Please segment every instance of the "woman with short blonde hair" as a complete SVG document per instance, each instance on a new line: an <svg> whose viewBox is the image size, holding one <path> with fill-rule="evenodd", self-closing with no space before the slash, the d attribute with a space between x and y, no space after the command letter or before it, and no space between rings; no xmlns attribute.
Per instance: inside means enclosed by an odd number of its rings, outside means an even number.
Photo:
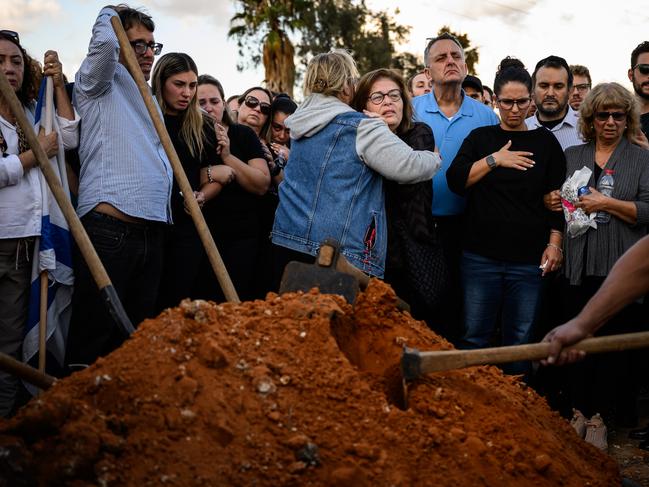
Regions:
<svg viewBox="0 0 649 487"><path fill-rule="evenodd" d="M386 218L384 204L383 177L403 183L413 183L430 179L439 168L440 162L439 156L429 151L415 151L397 137L383 120L357 112L350 105L354 92L358 71L352 57L344 51L338 50L315 56L308 65L305 80L305 100L295 113L286 119L285 126L290 129L292 140L290 162L286 167L283 182L279 187L280 202L276 214L271 238L276 250L276 280L277 284L286 263L291 260L311 261L317 253L322 242L329 238L337 240L342 252L352 265L371 275L382 277L384 272L387 242Z"/></svg>

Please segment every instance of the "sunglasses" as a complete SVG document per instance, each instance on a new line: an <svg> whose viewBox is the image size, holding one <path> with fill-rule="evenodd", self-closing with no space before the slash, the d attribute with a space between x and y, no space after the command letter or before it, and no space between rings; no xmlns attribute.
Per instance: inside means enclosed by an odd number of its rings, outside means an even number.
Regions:
<svg viewBox="0 0 649 487"><path fill-rule="evenodd" d="M649 64L637 64L631 69L636 70L634 69L638 68L639 72L644 75L649 75Z"/></svg>
<svg viewBox="0 0 649 487"><path fill-rule="evenodd" d="M130 42L130 43L134 50L136 54L140 55L144 55L150 47L154 55L158 55L162 52L163 44L151 42L147 43L143 41Z"/></svg>
<svg viewBox="0 0 649 487"><path fill-rule="evenodd" d="M17 32L10 30L0 30L0 35L1 35L8 38L13 41L17 44L19 45L20 44L19 35Z"/></svg>
<svg viewBox="0 0 649 487"><path fill-rule="evenodd" d="M626 120L627 114L624 112L617 112L601 111L595 113L595 118L599 121L606 122L612 116L613 120L618 122Z"/></svg>
<svg viewBox="0 0 649 487"><path fill-rule="evenodd" d="M269 115L271 110L270 104L264 102L260 102L256 97L249 95L244 100L244 104L248 107L252 109L256 108L258 106L261 113L265 115Z"/></svg>

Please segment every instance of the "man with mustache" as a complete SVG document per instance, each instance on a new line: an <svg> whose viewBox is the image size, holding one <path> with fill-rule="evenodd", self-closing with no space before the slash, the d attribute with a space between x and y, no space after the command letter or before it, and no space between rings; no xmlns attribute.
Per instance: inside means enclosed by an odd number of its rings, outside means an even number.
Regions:
<svg viewBox="0 0 649 487"><path fill-rule="evenodd" d="M171 167L134 80L124 65L124 57L111 23L112 17L119 17L145 79L149 79L154 58L163 46L154 42L154 23L149 15L125 5L103 7L94 25L87 55L75 77L74 101L82 119L79 153L81 163L77 212L132 322L136 325L154 314L161 274L163 255L163 229L171 220L170 200L173 177ZM102 301L86 264L77 257L75 268L75 291L65 364L89 364L120 346L126 337L111 318Z"/></svg>
<svg viewBox="0 0 649 487"><path fill-rule="evenodd" d="M568 102L573 83L573 76L565 59L557 56L552 55L538 62L532 75L533 87L533 97L537 110L535 116L529 117L526 121L529 130L533 130L541 126L545 127L553 133L564 150L568 147L583 143L577 132L578 115L569 105Z"/></svg>
<svg viewBox="0 0 649 487"><path fill-rule="evenodd" d="M581 65L569 65L573 76L573 87L570 96L570 107L577 112L581 104L592 87L592 81L588 67Z"/></svg>
<svg viewBox="0 0 649 487"><path fill-rule="evenodd" d="M637 46L633 51L631 55L631 68L628 72L629 80L633 83L633 87L640 107L642 131L646 137L649 137L649 41L644 41Z"/></svg>

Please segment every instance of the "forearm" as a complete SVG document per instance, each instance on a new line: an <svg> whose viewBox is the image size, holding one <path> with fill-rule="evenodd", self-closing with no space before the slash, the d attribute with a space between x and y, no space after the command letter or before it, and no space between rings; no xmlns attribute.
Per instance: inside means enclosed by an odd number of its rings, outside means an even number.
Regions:
<svg viewBox="0 0 649 487"><path fill-rule="evenodd" d="M637 207L633 201L625 201L612 198L607 198L607 199L602 209L614 216L630 224L635 224L637 221Z"/></svg>
<svg viewBox="0 0 649 487"><path fill-rule="evenodd" d="M488 165L485 157L476 162L472 165L466 182L465 187L468 188L475 184L479 181L487 174L492 170Z"/></svg>
<svg viewBox="0 0 649 487"><path fill-rule="evenodd" d="M624 307L649 291L649 237L644 237L626 252L617 262L600 288L575 319L585 327L589 333L593 333Z"/></svg>
<svg viewBox="0 0 649 487"><path fill-rule="evenodd" d="M209 201L216 197L221 191L223 189L223 185L218 182L207 182L201 186L199 191L203 192L205 198L205 202Z"/></svg>
<svg viewBox="0 0 649 487"><path fill-rule="evenodd" d="M230 167L235 171L237 183L245 190L252 193L261 195L265 194L268 189L270 182L270 174L264 159L253 159L247 164L231 154L223 158L224 164Z"/></svg>
<svg viewBox="0 0 649 487"><path fill-rule="evenodd" d="M59 116L71 121L75 119L74 109L73 108L69 98L65 89L65 86L61 85L62 86L54 86L54 95L56 100L57 106L57 113Z"/></svg>
<svg viewBox="0 0 649 487"><path fill-rule="evenodd" d="M24 171L26 171L36 166L37 164L37 160L32 150L31 149L22 153L18 156Z"/></svg>

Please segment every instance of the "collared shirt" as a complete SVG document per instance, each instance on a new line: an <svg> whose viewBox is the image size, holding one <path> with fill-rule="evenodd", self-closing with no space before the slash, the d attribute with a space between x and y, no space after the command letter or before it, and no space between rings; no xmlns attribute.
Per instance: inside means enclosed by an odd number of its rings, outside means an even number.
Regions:
<svg viewBox="0 0 649 487"><path fill-rule="evenodd" d="M79 152L81 164L79 183L78 213L81 217L102 202L108 203L128 215L152 221L171 222L170 198L172 189L172 172L170 164L135 82L124 66L119 63L119 44L110 22L111 17L118 15L111 8L104 8L100 13L94 26L88 53L76 75L74 91L75 104L83 120Z"/></svg>
<svg viewBox="0 0 649 487"><path fill-rule="evenodd" d="M481 103L465 95L462 89L463 100L459 110L450 118L443 114L439 107L433 91L425 95L419 96L413 99L413 104L416 120L427 124L433 129L435 143L439 150L441 157L441 170L433 177L433 191L432 214L438 216L448 216L460 214L465 210L465 199L450 191L446 178L446 172L468 134L474 129L479 127L498 124L499 120L493 111Z"/></svg>
<svg viewBox="0 0 649 487"><path fill-rule="evenodd" d="M555 136L559 142L563 150L571 146L583 144L584 142L579 133L577 125L579 118L577 111L576 113L568 104L568 112L562 121L550 130ZM539 127L544 127L538 119L538 113L531 117L527 118L525 122L529 130L533 130Z"/></svg>
<svg viewBox="0 0 649 487"><path fill-rule="evenodd" d="M0 239L11 238L20 238L40 235L42 216L42 193L38 167L34 167L25 171L18 156L19 150L19 143L16 127L0 116L0 130L7 144L7 150L0 160ZM79 121L75 113L75 120L71 121L61 117L56 116L60 137L59 142L65 148L75 148L78 142L78 127ZM25 107L25 114L30 124L34 125L34 116L31 108Z"/></svg>

